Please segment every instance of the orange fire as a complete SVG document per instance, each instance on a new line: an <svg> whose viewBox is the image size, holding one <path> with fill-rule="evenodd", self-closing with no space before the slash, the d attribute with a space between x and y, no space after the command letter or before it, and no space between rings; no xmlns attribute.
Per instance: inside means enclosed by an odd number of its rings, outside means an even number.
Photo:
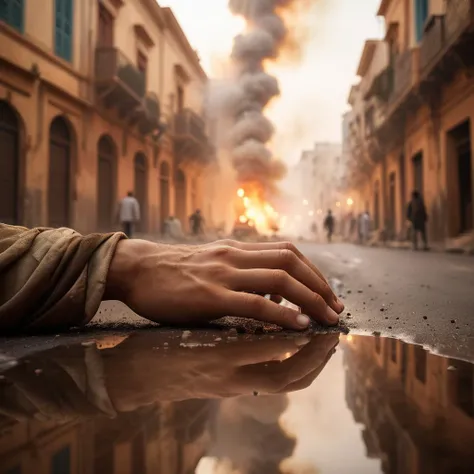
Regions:
<svg viewBox="0 0 474 474"><path fill-rule="evenodd" d="M267 202L262 198L258 188L248 185L244 188L237 189L237 196L236 209L238 217L238 221L242 224L246 224L257 229L257 231L263 234L278 231L280 217L277 211Z"/></svg>

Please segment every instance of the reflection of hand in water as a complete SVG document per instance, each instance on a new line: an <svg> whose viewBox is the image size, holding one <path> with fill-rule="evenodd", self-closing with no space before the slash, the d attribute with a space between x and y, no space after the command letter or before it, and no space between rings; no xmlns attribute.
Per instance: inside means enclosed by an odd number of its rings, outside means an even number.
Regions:
<svg viewBox="0 0 474 474"><path fill-rule="evenodd" d="M0 383L0 390L4 395L4 402L0 401L0 411L15 418L41 417L55 419L102 413L108 414L133 410L156 402L227 397L255 393L280 393L301 389L309 386L326 364L338 342L338 334L319 335L312 338L266 338L251 341L242 339L214 344L215 335L200 335L201 344L183 344L183 339L163 337L163 333L152 332L133 335L113 348L98 350L95 345L60 347L27 358L29 363L23 363L3 373Z"/></svg>
<svg viewBox="0 0 474 474"><path fill-rule="evenodd" d="M303 389L310 385L319 374L331 356L339 338L338 334L316 335L308 343L306 338L293 339L269 338L251 341L242 340L218 344L212 348L204 345L192 348L170 343L169 348L152 349L157 342L153 334L131 338L105 354L105 373L108 391L115 407L120 411L128 411L155 401L172 401L196 398L217 398L256 393L281 393Z"/></svg>

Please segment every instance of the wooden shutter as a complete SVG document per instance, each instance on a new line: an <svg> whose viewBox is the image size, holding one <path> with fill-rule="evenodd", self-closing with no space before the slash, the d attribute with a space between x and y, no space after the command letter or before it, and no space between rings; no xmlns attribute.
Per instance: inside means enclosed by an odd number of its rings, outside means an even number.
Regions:
<svg viewBox="0 0 474 474"><path fill-rule="evenodd" d="M70 62L72 58L73 30L73 11L74 9L73 0L55 0L55 53L62 58Z"/></svg>
<svg viewBox="0 0 474 474"><path fill-rule="evenodd" d="M2 20L22 33L24 23L23 19L24 15L24 0L0 0L0 20Z"/></svg>

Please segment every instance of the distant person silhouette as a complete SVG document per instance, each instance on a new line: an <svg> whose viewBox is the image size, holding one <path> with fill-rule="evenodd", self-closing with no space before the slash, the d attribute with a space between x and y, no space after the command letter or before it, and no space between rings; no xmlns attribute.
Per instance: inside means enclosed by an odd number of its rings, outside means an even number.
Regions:
<svg viewBox="0 0 474 474"><path fill-rule="evenodd" d="M331 243L333 234L334 232L335 220L330 209L329 209L326 217L324 221L324 228L326 229L328 242Z"/></svg>

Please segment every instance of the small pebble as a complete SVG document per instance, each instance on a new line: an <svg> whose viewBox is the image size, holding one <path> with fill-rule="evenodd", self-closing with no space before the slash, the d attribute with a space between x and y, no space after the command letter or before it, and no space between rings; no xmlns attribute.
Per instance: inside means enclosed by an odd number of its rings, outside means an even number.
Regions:
<svg viewBox="0 0 474 474"><path fill-rule="evenodd" d="M358 290L358 293L361 293L359 294L363 293L363 290Z"/></svg>
<svg viewBox="0 0 474 474"><path fill-rule="evenodd" d="M258 392L257 391L253 391L253 396L258 396Z"/></svg>
<svg viewBox="0 0 474 474"><path fill-rule="evenodd" d="M386 310L384 308L380 308L380 311L383 312Z"/></svg>
<svg viewBox="0 0 474 474"><path fill-rule="evenodd" d="M392 327L393 326L388 326L388 330L389 328L391 331Z"/></svg>
<svg viewBox="0 0 474 474"><path fill-rule="evenodd" d="M451 323L454 324L457 322L453 319L452 321L451 319Z"/></svg>
<svg viewBox="0 0 474 474"><path fill-rule="evenodd" d="M448 366L447 370L450 371L456 371L457 369L455 366L451 365L449 366Z"/></svg>
<svg viewBox="0 0 474 474"><path fill-rule="evenodd" d="M351 313L347 313L347 316L350 317L351 317Z"/></svg>
<svg viewBox="0 0 474 474"><path fill-rule="evenodd" d="M237 336L238 334L238 333L237 329L233 328L231 328L228 333L231 336Z"/></svg>
<svg viewBox="0 0 474 474"><path fill-rule="evenodd" d="M428 319L427 316L423 316L423 319L426 320Z"/></svg>
<svg viewBox="0 0 474 474"><path fill-rule="evenodd" d="M187 330L186 330L184 331L183 331L182 335L182 339L184 340L188 339L191 335L191 331Z"/></svg>
<svg viewBox="0 0 474 474"><path fill-rule="evenodd" d="M43 372L42 369L35 369L35 371L34 371L36 375L39 375Z"/></svg>
<svg viewBox="0 0 474 474"><path fill-rule="evenodd" d="M351 290L347 290L347 294L351 294L353 292Z"/></svg>
<svg viewBox="0 0 474 474"><path fill-rule="evenodd" d="M218 342L222 341L222 338L219 337L215 339L214 342Z"/></svg>

